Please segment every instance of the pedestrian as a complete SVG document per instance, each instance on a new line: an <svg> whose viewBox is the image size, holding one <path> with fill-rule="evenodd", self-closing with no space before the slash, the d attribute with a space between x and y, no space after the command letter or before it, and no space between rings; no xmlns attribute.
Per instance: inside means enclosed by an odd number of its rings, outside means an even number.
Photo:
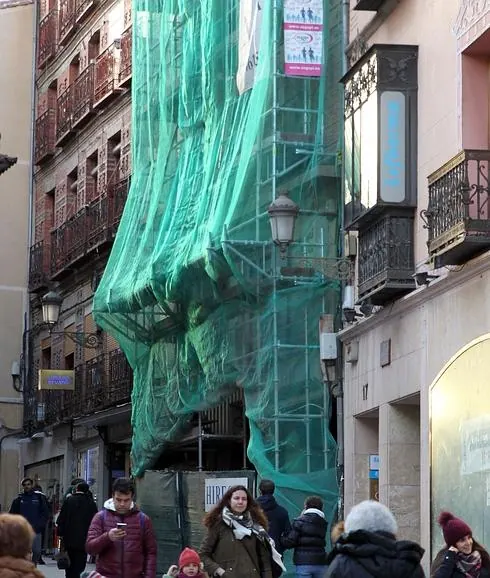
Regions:
<svg viewBox="0 0 490 578"><path fill-rule="evenodd" d="M22 516L14 514L6 514L4 513L0 515L0 578L43 578L43 574L37 569L31 560L32 552L32 546L35 534L29 522Z"/></svg>
<svg viewBox="0 0 490 578"><path fill-rule="evenodd" d="M339 537L334 549L335 554L327 570L327 578L398 578L424 578L424 573L420 564L424 551L417 543L409 541L396 541L397 523L391 511L385 505L373 500L366 500L353 507L345 521L345 533Z"/></svg>
<svg viewBox="0 0 490 578"><path fill-rule="evenodd" d="M88 554L97 556L96 563L96 571L107 578L155 578L156 572L157 545L151 521L149 517L138 509L134 502L134 486L131 480L126 478L117 478L113 485L113 497L105 502L103 509L94 516L89 529L86 544L86 550Z"/></svg>
<svg viewBox="0 0 490 578"><path fill-rule="evenodd" d="M259 490L261 495L256 500L265 513L269 524L268 532L270 537L274 540L275 546L278 552L282 554L283 550L282 546L280 542L280 538L283 533L288 533L291 528L288 512L285 508L278 504L274 496L275 489L275 485L272 480L262 479L259 485Z"/></svg>
<svg viewBox="0 0 490 578"><path fill-rule="evenodd" d="M70 565L65 571L66 578L80 578L81 573L85 570L87 559L87 554L85 550L85 544L91 522L97 512L97 508L95 503L89 494L89 487L86 481L78 484L69 500L65 500L61 508L57 521L57 532L62 541L62 549L67 552L70 560Z"/></svg>
<svg viewBox="0 0 490 578"><path fill-rule="evenodd" d="M203 522L207 532L200 549L201 558L204 564L204 570L211 576L222 577L226 572L226 578L273 578L278 575L279 570L285 570L281 557L275 548L273 542L267 533L267 519L264 513L247 489L240 484L229 488L215 507L206 514Z"/></svg>
<svg viewBox="0 0 490 578"><path fill-rule="evenodd" d="M436 556L431 568L431 577L436 578L490 578L490 557L486 549L477 542L473 537L471 528L462 519L455 517L451 512L443 511L438 518L438 522L441 527L446 545Z"/></svg>
<svg viewBox="0 0 490 578"><path fill-rule="evenodd" d="M50 505L47 497L44 493L42 487L39 483L34 483L33 489L35 492L40 494L45 501L49 513L48 516L48 520L47 525L51 517ZM38 560L38 565L45 565L45 561L43 560L42 555L45 555L45 539L47 527L45 526L41 533L41 553Z"/></svg>
<svg viewBox="0 0 490 578"><path fill-rule="evenodd" d="M190 548L185 548L181 553L179 557L178 565L171 565L167 572L162 578L208 578L208 575L203 571L201 559L196 551Z"/></svg>
<svg viewBox="0 0 490 578"><path fill-rule="evenodd" d="M294 548L293 561L296 567L296 578L324 578L326 571L326 537L328 524L323 511L323 500L318 496L311 496L306 498L301 515L293 521L291 530L281 537L282 546L286 549Z"/></svg>
<svg viewBox="0 0 490 578"><path fill-rule="evenodd" d="M13 501L9 513L21 515L30 523L35 533L35 536L32 547L32 562L37 565L41 556L42 544L42 534L49 518L49 510L46 501L40 493L34 491L33 486L34 486L32 478L26 477L21 483L23 490Z"/></svg>

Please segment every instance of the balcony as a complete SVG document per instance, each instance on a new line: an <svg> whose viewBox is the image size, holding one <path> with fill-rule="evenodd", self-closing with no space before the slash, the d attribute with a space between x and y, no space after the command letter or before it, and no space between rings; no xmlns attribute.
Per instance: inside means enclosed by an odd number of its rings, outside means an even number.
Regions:
<svg viewBox="0 0 490 578"><path fill-rule="evenodd" d="M131 397L133 377L132 370L123 353L119 349L108 353L104 353L89 361L78 366L75 370L75 391L44 391L42 402L44 406L44 419L40 420L44 427L86 415L121 404L130 402ZM23 421L26 421L26 409Z"/></svg>
<svg viewBox="0 0 490 578"><path fill-rule="evenodd" d="M113 236L115 235L123 212L130 186L130 177L108 187L111 200L111 207L112 205L111 216Z"/></svg>
<svg viewBox="0 0 490 578"><path fill-rule="evenodd" d="M75 32L76 28L76 4L75 0L60 0L59 7L59 45L65 45Z"/></svg>
<svg viewBox="0 0 490 578"><path fill-rule="evenodd" d="M132 76L132 25L121 36L121 58L119 76L119 87L125 87L130 84Z"/></svg>
<svg viewBox="0 0 490 578"><path fill-rule="evenodd" d="M28 285L29 291L35 291L47 285L50 271L50 258L49 245L45 245L43 241L39 241L30 248L29 269L29 276Z"/></svg>
<svg viewBox="0 0 490 578"><path fill-rule="evenodd" d="M56 146L56 113L54 109L50 108L36 119L35 138L35 163L39 165L44 161L52 157L54 154Z"/></svg>
<svg viewBox="0 0 490 578"><path fill-rule="evenodd" d="M415 289L415 282L412 276L414 272L414 247L413 230L414 220L413 216L394 211L379 218L375 223L365 230L360 230L358 240L359 244L358 265L358 292L360 301L369 299L373 305L383 305Z"/></svg>
<svg viewBox="0 0 490 578"><path fill-rule="evenodd" d="M57 46L57 33L58 13L56 10L52 10L39 22L38 39L38 68L40 69L44 68L51 58L55 57Z"/></svg>
<svg viewBox="0 0 490 578"><path fill-rule="evenodd" d="M101 54L97 58L95 64L94 99L94 106L107 101L121 92L120 88L117 88L119 77L120 52L113 43Z"/></svg>
<svg viewBox="0 0 490 578"><path fill-rule="evenodd" d="M76 4L75 11L76 9L76 14L75 18L77 23L84 19L90 12L94 9L98 2L98 0L76 0Z"/></svg>
<svg viewBox="0 0 490 578"><path fill-rule="evenodd" d="M73 93L72 86L70 86L57 98L56 131L56 145L60 146L72 132L72 119Z"/></svg>
<svg viewBox="0 0 490 578"><path fill-rule="evenodd" d="M51 233L51 276L55 277L61 273L70 265L88 256L95 250L111 239L111 231L109 219L109 199L105 195L81 210L57 229Z"/></svg>
<svg viewBox="0 0 490 578"><path fill-rule="evenodd" d="M438 266L455 265L463 264L472 257L490 248L489 176L490 150L464 150L428 177L429 191L429 200L427 210L422 211L421 215L428 230L428 251L431 258L436 259Z"/></svg>
<svg viewBox="0 0 490 578"><path fill-rule="evenodd" d="M72 125L73 127L87 120L91 115L93 111L94 91L94 65L92 62L86 69L82 71L73 83L73 108Z"/></svg>

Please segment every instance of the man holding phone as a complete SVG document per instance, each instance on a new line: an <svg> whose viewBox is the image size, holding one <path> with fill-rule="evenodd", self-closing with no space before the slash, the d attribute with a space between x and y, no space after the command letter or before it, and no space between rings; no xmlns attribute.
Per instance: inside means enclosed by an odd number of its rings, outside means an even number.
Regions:
<svg viewBox="0 0 490 578"><path fill-rule="evenodd" d="M89 554L97 556L96 571L107 578L155 578L156 568L157 545L150 518L138 509L133 500L134 496L134 486L131 480L124 478L118 478L113 485L113 498L106 501L102 510L95 515L89 529L86 544L86 550Z"/></svg>

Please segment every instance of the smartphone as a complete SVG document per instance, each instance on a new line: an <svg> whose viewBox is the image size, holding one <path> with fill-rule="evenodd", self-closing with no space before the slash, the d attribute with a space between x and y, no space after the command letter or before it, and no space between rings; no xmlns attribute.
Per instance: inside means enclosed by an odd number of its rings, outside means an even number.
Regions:
<svg viewBox="0 0 490 578"><path fill-rule="evenodd" d="M118 521L117 526L118 529L124 529L122 530L126 529L127 524L125 523L119 523Z"/></svg>

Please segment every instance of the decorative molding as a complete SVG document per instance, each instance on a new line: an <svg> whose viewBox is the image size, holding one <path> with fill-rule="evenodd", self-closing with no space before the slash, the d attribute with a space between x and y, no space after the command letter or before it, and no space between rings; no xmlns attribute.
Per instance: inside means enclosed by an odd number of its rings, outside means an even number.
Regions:
<svg viewBox="0 0 490 578"><path fill-rule="evenodd" d="M466 32L490 10L490 0L462 0L460 8L453 31L458 38Z"/></svg>

